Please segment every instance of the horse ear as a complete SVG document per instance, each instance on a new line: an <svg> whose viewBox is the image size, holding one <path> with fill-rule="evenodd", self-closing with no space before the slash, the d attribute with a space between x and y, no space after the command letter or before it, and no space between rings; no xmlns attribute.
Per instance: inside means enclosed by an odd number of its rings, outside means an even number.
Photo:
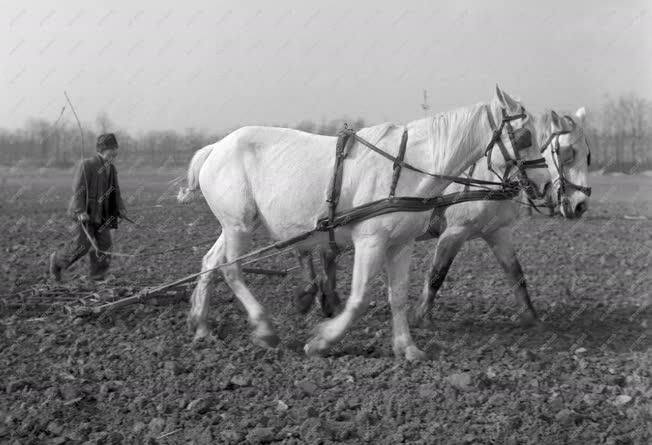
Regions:
<svg viewBox="0 0 652 445"><path fill-rule="evenodd" d="M503 95L502 91L497 83L495 86L494 100L495 99L500 102L501 100L502 102Z"/></svg>
<svg viewBox="0 0 652 445"><path fill-rule="evenodd" d="M498 102L504 106L507 110L514 111L520 109L520 106L518 102L507 94L507 93L500 89L501 88L496 84L495 98Z"/></svg>
<svg viewBox="0 0 652 445"><path fill-rule="evenodd" d="M584 126L584 124L586 116L586 111L585 107L580 107L575 113L575 115L577 118L581 126Z"/></svg>
<svg viewBox="0 0 652 445"><path fill-rule="evenodd" d="M550 111L553 127L556 129L563 129L564 127L562 120L558 114L553 110Z"/></svg>

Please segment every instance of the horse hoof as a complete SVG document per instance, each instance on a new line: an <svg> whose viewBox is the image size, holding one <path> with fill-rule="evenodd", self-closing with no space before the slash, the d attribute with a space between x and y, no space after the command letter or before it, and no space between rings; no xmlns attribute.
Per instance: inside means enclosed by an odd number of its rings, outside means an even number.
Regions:
<svg viewBox="0 0 652 445"><path fill-rule="evenodd" d="M192 342L196 342L204 339L208 336L209 332L208 327L204 324L199 324L196 329L195 334Z"/></svg>
<svg viewBox="0 0 652 445"><path fill-rule="evenodd" d="M408 346L405 350L405 359L409 362L416 362L425 360L427 357L425 353L415 346Z"/></svg>
<svg viewBox="0 0 652 445"><path fill-rule="evenodd" d="M316 284L312 284L307 287L296 291L295 290L294 300L296 309L299 314L304 315L308 313L312 306L315 300L316 295L319 290L318 286Z"/></svg>
<svg viewBox="0 0 652 445"><path fill-rule="evenodd" d="M277 347L280 343L280 338L276 334L272 333L271 334L261 335L263 336L253 335L253 343L259 346L267 349L271 349Z"/></svg>
<svg viewBox="0 0 652 445"><path fill-rule="evenodd" d="M200 325L200 321L198 317L191 314L189 314L186 320L186 327L188 331L188 333L192 333L192 332L197 330Z"/></svg>
<svg viewBox="0 0 652 445"><path fill-rule="evenodd" d="M531 327L536 327L540 325L541 323L540 319L537 316L530 313L525 313L520 316L520 324L524 327L530 328Z"/></svg>
<svg viewBox="0 0 652 445"><path fill-rule="evenodd" d="M305 354L309 357L320 356L326 351L328 347L328 343L323 338L319 336L315 336L304 346L304 350Z"/></svg>
<svg viewBox="0 0 652 445"><path fill-rule="evenodd" d="M335 315L341 307L341 300L337 292L332 293L328 294L323 293L320 297L320 301L322 312L325 317L330 318L334 317Z"/></svg>

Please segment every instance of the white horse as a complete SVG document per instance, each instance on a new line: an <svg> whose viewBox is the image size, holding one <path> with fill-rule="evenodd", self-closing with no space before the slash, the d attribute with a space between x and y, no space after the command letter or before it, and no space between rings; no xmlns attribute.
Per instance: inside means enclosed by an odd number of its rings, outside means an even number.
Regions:
<svg viewBox="0 0 652 445"><path fill-rule="evenodd" d="M414 314L414 324L420 324L431 309L437 292L441 286L456 255L467 240L481 238L488 244L506 274L518 300L525 305L521 314L526 324L538 319L528 294L525 278L512 241L512 225L519 216L520 204L514 200L500 201L479 201L462 203L433 212L429 230L417 240L438 238L429 273L425 279L422 296ZM537 134L547 162L548 168L553 179L552 186L547 188L547 199L551 205L559 205L561 214L567 218L577 218L587 210L589 197L586 193L590 152L583 130L586 109L580 108L576 113L579 125L570 118L561 118L553 111L543 113L537 121ZM475 179L489 178L491 174L483 163L478 163L472 174ZM462 190L463 186L453 184L445 191L451 193ZM561 169L562 175L555 165Z"/></svg>
<svg viewBox="0 0 652 445"><path fill-rule="evenodd" d="M525 322L530 323L538 318L529 296L521 265L517 258L511 237L512 225L519 216L520 202L510 201L482 201L466 202L433 211L428 231L417 238L417 241L439 238L424 285L421 299L413 314L413 323L419 325L429 313L437 292L442 284L457 253L466 240L482 238L490 247L507 275L516 295L516 299L525 305L521 315ZM555 111L547 111L538 118L536 125L539 144L543 151L553 181L546 191L546 199L549 206L558 206L562 215L567 218L579 218L588 208L590 189L587 185L588 168L590 160L590 151L583 129L586 113L583 107L576 111L575 116L579 124L568 115L561 119ZM306 312L317 295L321 297L321 307L325 315L331 316L339 305L339 298L335 290L335 270L333 265L327 265L325 256L322 251L322 260L327 278L319 281L315 273L311 253L299 253L299 260L309 285L299 291L296 297L299 312ZM493 176L484 162L478 162L465 173L476 179L490 180ZM464 185L452 184L446 189L446 193L460 192L464 189Z"/></svg>
<svg viewBox="0 0 652 445"><path fill-rule="evenodd" d="M295 130L269 127L243 127L197 153L188 170L188 188L180 194L180 201L199 187L222 227L220 237L203 259L201 276L193 293L189 321L196 329L195 339L207 335L207 297L212 288L211 275L219 265L225 280L247 311L255 343L272 347L279 342L266 312L244 283L239 262L231 262L249 250L253 231L262 226L274 239L287 239L314 228L317 220L327 214L326 197L334 163L336 138L310 134ZM421 359L424 355L415 345L408 327L407 283L415 238L427 230L431 211L391 213L347 225L336 230L336 242L340 245L353 244L355 250L351 293L342 312L334 318L320 324L314 336L304 348L308 355L322 353L341 337L367 306L365 291L369 281L384 264L388 277L389 301L392 309L394 353L409 360ZM409 136L405 161L422 169L445 175L458 175L483 156L493 133L488 114L496 123L503 120L503 113L523 115L512 121L515 129L524 128L535 134L534 122L520 104L498 88L491 104L478 104L406 124ZM392 164L354 140L345 161L339 209L348 209L386 197L392 180ZM404 169L396 191L397 196L428 197L438 195L448 186L450 180L431 177ZM403 129L390 123L359 130L357 135L396 156ZM509 156L531 161L540 157L539 146L534 138L530 146L517 152L507 131L501 131L499 138L507 148ZM541 194L551 178L546 168L531 169L527 175L534 193ZM327 245L328 239L325 233L317 233L295 246L304 250L316 245ZM501 150L489 151L488 157L496 168L503 170L507 162Z"/></svg>

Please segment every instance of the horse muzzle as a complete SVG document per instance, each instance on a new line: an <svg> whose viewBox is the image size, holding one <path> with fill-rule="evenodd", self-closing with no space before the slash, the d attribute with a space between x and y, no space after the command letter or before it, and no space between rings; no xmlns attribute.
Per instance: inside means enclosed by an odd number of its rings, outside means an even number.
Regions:
<svg viewBox="0 0 652 445"><path fill-rule="evenodd" d="M560 205L560 210L562 214L565 218L572 219L576 219L581 217L588 209L588 204L586 200L582 200L574 204L568 197L562 197Z"/></svg>

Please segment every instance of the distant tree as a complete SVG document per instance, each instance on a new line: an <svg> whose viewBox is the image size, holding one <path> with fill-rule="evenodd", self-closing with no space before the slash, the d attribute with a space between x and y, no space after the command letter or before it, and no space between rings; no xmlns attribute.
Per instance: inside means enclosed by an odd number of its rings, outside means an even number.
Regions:
<svg viewBox="0 0 652 445"><path fill-rule="evenodd" d="M51 129L51 125L47 120L40 118L29 118L26 123L25 128L28 135L34 145L40 147L40 156L43 160L47 161L49 154L48 142Z"/></svg>
<svg viewBox="0 0 652 445"><path fill-rule="evenodd" d="M184 135L183 134L180 148L184 150L191 151L195 151L204 146L207 145L207 136L203 133L194 128L186 128Z"/></svg>
<svg viewBox="0 0 652 445"><path fill-rule="evenodd" d="M298 130L304 131L310 133L314 133L317 128L316 124L313 122L308 120L304 120L299 123L295 128Z"/></svg>
<svg viewBox="0 0 652 445"><path fill-rule="evenodd" d="M601 153L605 158L601 161L607 169L614 169L620 171L628 171L635 169L650 167L651 156L650 151L652 139L652 102L637 96L632 93L616 98L608 97L603 106L600 133L600 142L603 147Z"/></svg>

